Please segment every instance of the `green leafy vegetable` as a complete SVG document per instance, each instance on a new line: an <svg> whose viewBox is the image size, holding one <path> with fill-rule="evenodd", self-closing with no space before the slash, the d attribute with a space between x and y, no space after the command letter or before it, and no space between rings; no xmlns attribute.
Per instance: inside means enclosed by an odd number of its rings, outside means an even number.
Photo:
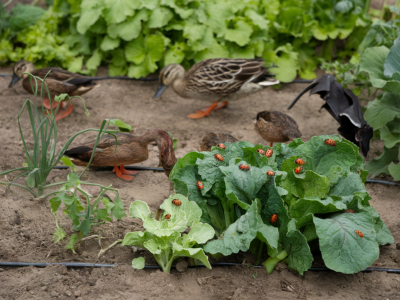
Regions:
<svg viewBox="0 0 400 300"><path fill-rule="evenodd" d="M366 164L366 169L374 176L382 174L390 174L396 180L400 180L400 165L398 164L400 152L399 150L400 144L400 129L398 125L400 117L400 100L399 96L400 88L400 66L397 61L400 57L400 40L398 37L394 42L394 44L390 50L384 46L368 48L365 51L360 62L360 72L364 71L368 73L371 83L375 88L382 89L383 93L379 95L376 99L370 102L365 113L365 119L375 130L379 132L380 137L384 142L384 148L381 156L372 160Z"/></svg>
<svg viewBox="0 0 400 300"><path fill-rule="evenodd" d="M288 266L302 274L311 267L313 257L309 243L318 239L325 264L335 271L346 273L354 273L373 263L379 254L379 244L393 243L393 238L377 212L369 205L370 198L364 187L366 173L363 169L364 162L357 147L350 142L335 136L315 136L305 143L298 138L289 144L278 144L273 147L273 155L269 158L258 153L257 149L267 150L269 147L251 144L246 142L224 143L225 149L213 146L210 152L192 152L179 159L169 177L175 184L175 189L200 205L203 212L202 220L215 228L218 238L205 244L203 250L215 256L227 255L249 250L252 242L256 239L266 244L270 258L265 263L268 273L272 271L277 262L286 259ZM354 230L359 230L370 237L362 241L368 249L368 255L360 254L358 244L347 244L345 250L341 241L329 242L341 238L336 235L337 231L324 228L332 223L333 229L342 218L354 220L356 225L342 225L344 233L348 234L352 230L353 237L359 237ZM297 175L294 171L297 157L304 160L303 171ZM324 143L325 139L332 139L336 141L335 148ZM200 190L195 184L200 180L205 187ZM221 161L215 158L216 153L225 158ZM240 165L247 165L249 170L242 169ZM345 212L350 209L355 210L354 214ZM273 171L275 175L267 175L267 171Z"/></svg>
<svg viewBox="0 0 400 300"><path fill-rule="evenodd" d="M198 260L210 269L212 268L202 248L192 248L198 244L204 244L210 239L214 237L215 233L213 229L210 225L199 222L201 217L202 211L200 207L194 202L190 201L182 195L176 194L166 199L160 207L164 212L161 216L161 221L151 217L151 213L147 203L139 200L132 202L130 209L130 216L134 218L140 218L143 222L143 226L146 230L144 233L139 231L128 233L123 240L122 245L133 245L145 248L152 253L164 272L169 273L172 265L173 261L181 257L190 257ZM132 260L132 268L144 268L144 258L137 259ZM179 206L172 203L173 199L178 199L182 203ZM189 233L182 233L189 228Z"/></svg>
<svg viewBox="0 0 400 300"><path fill-rule="evenodd" d="M72 71L93 74L101 64L109 65L109 75L127 75L136 78L147 75L170 63L182 63L186 68L194 63L204 59L217 57L250 58L260 57L266 59L266 65L276 65L272 70L280 81L287 82L293 80L297 74L308 79L315 78L315 70L319 62L319 57L332 58L331 47L335 39L358 39L361 33L366 33L359 28L368 28L370 22L365 14L365 4L361 1L349 1L329 2L320 0L312 1L255 0L238 4L236 0L214 0L194 1L150 0L145 1L111 0L98 1L90 0L73 1L69 0L57 0L44 14L42 9L28 5L23 6L19 4L9 16L4 10L0 10L0 15L6 17L0 19L0 43L6 44L10 37L8 31L11 27L11 36L17 35L13 42L23 43L27 47L17 47L15 51L0 53L0 62L15 61L25 57L42 65L55 63ZM330 51L315 52L315 48L317 42ZM346 55L352 54L354 50L345 49Z"/></svg>

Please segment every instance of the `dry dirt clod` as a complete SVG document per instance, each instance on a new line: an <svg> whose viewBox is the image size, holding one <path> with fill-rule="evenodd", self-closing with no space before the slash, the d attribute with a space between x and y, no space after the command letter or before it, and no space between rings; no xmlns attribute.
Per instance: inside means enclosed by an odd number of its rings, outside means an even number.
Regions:
<svg viewBox="0 0 400 300"><path fill-rule="evenodd" d="M240 296L242 292L242 289L241 288L237 288L234 293L230 299L235 300L237 300L241 298Z"/></svg>
<svg viewBox="0 0 400 300"><path fill-rule="evenodd" d="M185 272L187 270L188 266L188 264L186 260L184 260L180 261L180 262L176 264L176 270L179 272Z"/></svg>
<svg viewBox="0 0 400 300"><path fill-rule="evenodd" d="M281 280L281 287L282 291L292 292L293 293L297 293L297 292L291 284L290 286L290 283L284 280Z"/></svg>
<svg viewBox="0 0 400 300"><path fill-rule="evenodd" d="M209 281L213 279L213 276L207 276L209 277L197 278L197 281L200 286L201 285L207 284Z"/></svg>

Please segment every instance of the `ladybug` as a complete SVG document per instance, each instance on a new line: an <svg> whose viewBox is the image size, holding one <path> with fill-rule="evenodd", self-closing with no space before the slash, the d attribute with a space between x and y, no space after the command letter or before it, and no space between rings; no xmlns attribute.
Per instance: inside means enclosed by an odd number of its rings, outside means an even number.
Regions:
<svg viewBox="0 0 400 300"><path fill-rule="evenodd" d="M242 164L238 167L242 170L248 170L251 168L247 165Z"/></svg>
<svg viewBox="0 0 400 300"><path fill-rule="evenodd" d="M273 171L269 170L266 172L267 175L274 176L275 174Z"/></svg>
<svg viewBox="0 0 400 300"><path fill-rule="evenodd" d="M304 169L301 167L296 167L294 171L297 175L298 174Z"/></svg>
<svg viewBox="0 0 400 300"><path fill-rule="evenodd" d="M167 220L171 218L171 216L172 215L169 214L165 215L165 219L167 219Z"/></svg>
<svg viewBox="0 0 400 300"><path fill-rule="evenodd" d="M262 149L257 149L257 151L260 155L264 155L265 153L266 152Z"/></svg>
<svg viewBox="0 0 400 300"><path fill-rule="evenodd" d="M356 213L354 210L350 209L345 211L348 213Z"/></svg>
<svg viewBox="0 0 400 300"><path fill-rule="evenodd" d="M270 219L270 221L273 225L274 222L275 224L278 218L277 214L273 214Z"/></svg>
<svg viewBox="0 0 400 300"><path fill-rule="evenodd" d="M221 143L217 145L219 148L224 149L226 148L224 144L222 143Z"/></svg>
<svg viewBox="0 0 400 300"><path fill-rule="evenodd" d="M330 139L327 139L323 142L327 145L336 147L336 142L334 140Z"/></svg>
<svg viewBox="0 0 400 300"><path fill-rule="evenodd" d="M299 158L297 158L297 160L296 158L294 162L299 165L304 165L305 163L305 161Z"/></svg>
<svg viewBox="0 0 400 300"><path fill-rule="evenodd" d="M175 198L172 202L174 205L179 206L183 203L179 200L177 198L176 200Z"/></svg>
<svg viewBox="0 0 400 300"><path fill-rule="evenodd" d="M266 157L271 157L273 153L273 150L272 149L268 149L265 154Z"/></svg>
<svg viewBox="0 0 400 300"><path fill-rule="evenodd" d="M199 180L196 184L197 188L201 190L205 187L204 186L202 182L200 181Z"/></svg>
<svg viewBox="0 0 400 300"><path fill-rule="evenodd" d="M214 156L217 160L221 161L225 160L224 159L221 154L215 154Z"/></svg>
<svg viewBox="0 0 400 300"><path fill-rule="evenodd" d="M355 230L356 234L360 236L361 239L362 237L363 239L364 235L361 231L357 230Z"/></svg>

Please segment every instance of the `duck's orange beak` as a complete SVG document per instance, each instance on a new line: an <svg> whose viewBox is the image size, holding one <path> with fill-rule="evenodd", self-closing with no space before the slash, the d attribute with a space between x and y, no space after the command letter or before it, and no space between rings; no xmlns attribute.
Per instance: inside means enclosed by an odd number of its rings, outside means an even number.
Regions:
<svg viewBox="0 0 400 300"><path fill-rule="evenodd" d="M157 90L153 96L155 98L156 98L160 97L163 92L165 91L168 86L164 85L165 84L160 83Z"/></svg>

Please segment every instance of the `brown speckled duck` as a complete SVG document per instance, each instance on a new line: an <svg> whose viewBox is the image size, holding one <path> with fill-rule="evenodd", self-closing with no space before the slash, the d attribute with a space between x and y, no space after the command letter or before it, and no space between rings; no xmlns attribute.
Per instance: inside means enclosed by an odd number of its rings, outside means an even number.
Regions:
<svg viewBox="0 0 400 300"><path fill-rule="evenodd" d="M203 137L202 142L200 146L200 151L211 151L211 146L216 146L220 143L228 142L233 143L238 141L236 138L228 134L222 133L208 133Z"/></svg>
<svg viewBox="0 0 400 300"><path fill-rule="evenodd" d="M262 111L257 114L255 127L263 139L270 142L270 146L272 147L274 142L280 143L289 141L295 138L300 138L302 135L298 128L297 123L289 116L285 114L278 111Z"/></svg>
<svg viewBox="0 0 400 300"><path fill-rule="evenodd" d="M113 172L116 172L118 177L129 181L133 180L134 176L132 176L140 171L131 171L125 170L124 165L138 163L147 160L148 156L148 144L154 141L157 143L160 153L160 162L164 169L165 175L169 175L177 160L174 153L173 142L167 133L161 130L153 130L147 132L141 136L137 136L126 133L115 133L117 140L117 147L115 148L116 143L113 135L104 135L98 143L91 166L95 167L108 166L114 166ZM68 150L64 154L72 159L73 163L80 166L86 166L90 159L93 151L94 141Z"/></svg>
<svg viewBox="0 0 400 300"><path fill-rule="evenodd" d="M206 109L189 115L187 117L196 119L208 116L212 110L215 110L226 106L229 101L237 100L243 97L261 90L266 86L278 84L278 80L270 78L268 80L267 68L263 67L264 59L236 59L217 58L204 60L195 64L187 73L180 64L170 64L162 69L159 76L159 87L153 97L159 97L170 84L175 92L183 98L190 98L212 102L214 103ZM225 101L221 103L217 102Z"/></svg>
<svg viewBox="0 0 400 300"><path fill-rule="evenodd" d="M44 78L49 71L51 71L46 78L46 83L49 90L51 99L53 100L55 96L65 93L71 96L81 96L99 85L92 80L106 79L107 77L95 78L97 77L89 77L74 73L55 67L49 67L36 70L36 69L33 63L25 60L20 60L14 65L12 81L9 86L10 88L21 79L23 79L22 84L23 88L29 93L33 94L32 88L30 82L30 76L22 73L28 72L37 77ZM69 106L67 111L60 109L56 116L56 121L57 121L69 115L73 109L72 102ZM47 109L50 109L50 102L47 98L47 92L45 92L45 98L42 105ZM63 108L67 105L68 101L63 101L61 104L61 108ZM41 82L38 80L38 88L39 94L41 89ZM53 109L55 109L58 103L53 103Z"/></svg>

